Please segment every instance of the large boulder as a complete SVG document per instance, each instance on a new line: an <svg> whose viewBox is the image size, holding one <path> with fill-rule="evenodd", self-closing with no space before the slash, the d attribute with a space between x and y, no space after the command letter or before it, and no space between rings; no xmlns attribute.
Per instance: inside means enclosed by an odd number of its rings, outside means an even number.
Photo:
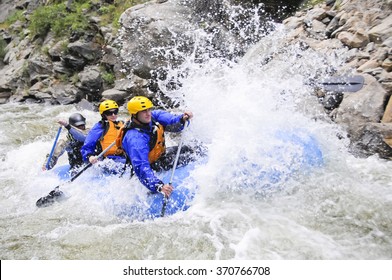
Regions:
<svg viewBox="0 0 392 280"><path fill-rule="evenodd" d="M151 71L170 65L177 65L183 62L184 58L176 55L175 48L179 47L186 52L190 52L193 41L192 31L193 33L197 27L189 22L189 16L192 12L189 7L182 5L180 0L174 0L172 1L153 1L132 7L127 10L121 15L120 22L122 27L118 42L121 42L121 58L126 67L140 77L146 79L151 78Z"/></svg>

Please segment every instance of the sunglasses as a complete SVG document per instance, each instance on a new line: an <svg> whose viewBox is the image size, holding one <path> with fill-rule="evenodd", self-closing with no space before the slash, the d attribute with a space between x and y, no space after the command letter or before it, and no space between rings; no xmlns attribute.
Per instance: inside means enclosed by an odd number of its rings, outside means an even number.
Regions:
<svg viewBox="0 0 392 280"><path fill-rule="evenodd" d="M108 110L103 113L105 116L110 116L114 114L115 115L117 115L119 111L118 109L114 109L112 110Z"/></svg>
<svg viewBox="0 0 392 280"><path fill-rule="evenodd" d="M85 130L85 125L79 125L75 127L79 128L77 129Z"/></svg>

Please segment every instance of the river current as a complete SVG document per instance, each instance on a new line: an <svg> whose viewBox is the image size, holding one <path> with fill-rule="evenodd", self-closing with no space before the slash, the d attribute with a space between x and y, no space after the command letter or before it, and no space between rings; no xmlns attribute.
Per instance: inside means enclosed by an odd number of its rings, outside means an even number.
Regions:
<svg viewBox="0 0 392 280"><path fill-rule="evenodd" d="M74 181L61 187L70 197L66 200L46 208L37 208L34 203L60 183L56 175L41 170L46 154L50 152L58 127L56 120L67 119L72 112L80 112L86 116L88 125L92 126L100 118L98 113L72 105L17 104L11 103L0 106L0 237L0 259L85 259L102 260L112 259L221 260L242 259L289 260L392 259L392 162L375 157L357 158L348 151L348 142L340 128L328 121L304 80L304 74L325 67L325 57L319 59L312 53L304 51L297 72L287 69L285 63L258 64L264 57L259 48L235 63L213 58L200 65L190 59L183 64L189 74L180 81L183 87L167 92L181 104L174 112L190 109L195 115L184 139L185 143L197 140L208 148L208 158L191 172L192 183L199 188L189 210L167 217L144 221L129 220L115 215L105 207L99 199L92 199L91 193L104 186L114 194L126 194L133 191L136 181L114 177L103 186L83 180L84 174ZM288 131L305 133L315 138L323 155L323 165L295 173L267 187L259 176L259 172L272 167L284 169L286 164L275 158L276 131ZM302 154L288 142L284 149L285 158L289 161ZM119 119L128 119L126 108L121 106ZM176 144L179 139L168 135L168 145ZM336 64L336 57L332 53L327 63ZM57 165L65 164L67 160L65 154ZM286 62L296 58L288 56Z"/></svg>

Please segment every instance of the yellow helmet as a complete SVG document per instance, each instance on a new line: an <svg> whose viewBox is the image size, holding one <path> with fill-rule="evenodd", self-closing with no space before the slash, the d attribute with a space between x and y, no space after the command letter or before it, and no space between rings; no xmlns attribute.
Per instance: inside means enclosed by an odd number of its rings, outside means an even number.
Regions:
<svg viewBox="0 0 392 280"><path fill-rule="evenodd" d="M146 97L142 96L135 96L128 102L127 107L128 110L131 115L137 114L140 110L141 111L154 107L153 103Z"/></svg>
<svg viewBox="0 0 392 280"><path fill-rule="evenodd" d="M118 109L119 107L117 103L113 100L106 100L102 102L101 102L99 106L99 112L101 115L106 111L112 109Z"/></svg>

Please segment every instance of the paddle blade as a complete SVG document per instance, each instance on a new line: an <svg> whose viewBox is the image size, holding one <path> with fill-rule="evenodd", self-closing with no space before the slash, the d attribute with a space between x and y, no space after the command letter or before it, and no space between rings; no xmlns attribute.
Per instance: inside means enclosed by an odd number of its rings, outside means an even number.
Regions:
<svg viewBox="0 0 392 280"><path fill-rule="evenodd" d="M358 91L363 88L364 82L364 77L359 75L355 75L357 76L353 76L331 77L319 83L317 83L317 86L327 91L338 92L354 92Z"/></svg>
<svg viewBox="0 0 392 280"><path fill-rule="evenodd" d="M47 207L53 204L53 203L62 199L64 194L63 193L63 192L57 189L56 189L52 191L48 194L48 195L37 200L36 205L36 206L40 208Z"/></svg>

